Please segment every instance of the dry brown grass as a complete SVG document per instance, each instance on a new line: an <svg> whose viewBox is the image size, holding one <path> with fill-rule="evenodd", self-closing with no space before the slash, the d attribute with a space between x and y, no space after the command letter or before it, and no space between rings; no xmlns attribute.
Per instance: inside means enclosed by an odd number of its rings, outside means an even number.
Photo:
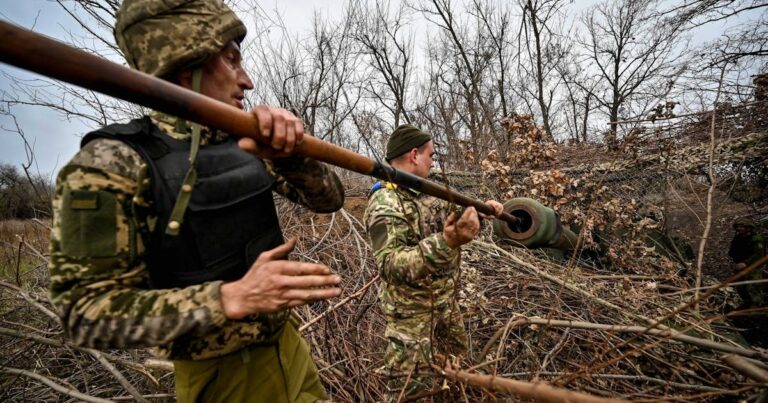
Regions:
<svg viewBox="0 0 768 403"><path fill-rule="evenodd" d="M45 268L45 264L40 255L48 253L49 228L50 222L26 220L2 220L0 224L0 277L11 279L18 284L16 279L25 277L34 278L36 273L38 279Z"/></svg>

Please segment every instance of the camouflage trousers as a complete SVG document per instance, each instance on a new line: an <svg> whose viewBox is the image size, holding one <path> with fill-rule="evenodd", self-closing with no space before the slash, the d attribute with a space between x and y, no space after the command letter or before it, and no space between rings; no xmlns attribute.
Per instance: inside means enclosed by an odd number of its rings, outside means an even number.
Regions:
<svg viewBox="0 0 768 403"><path fill-rule="evenodd" d="M746 309L753 308L759 308L766 305L766 284L747 284L745 285L740 285L735 287L737 292L742 300L742 308ZM763 268L757 268L740 281L755 280L763 280Z"/></svg>
<svg viewBox="0 0 768 403"><path fill-rule="evenodd" d="M400 317L386 315L387 323L385 334L387 341L384 366L381 371L387 377L387 394L385 400L389 402L396 402L402 391L403 397L428 391L440 385L441 380L435 377L429 366L435 353L459 355L467 351L467 336L458 307L454 305L446 309Z"/></svg>

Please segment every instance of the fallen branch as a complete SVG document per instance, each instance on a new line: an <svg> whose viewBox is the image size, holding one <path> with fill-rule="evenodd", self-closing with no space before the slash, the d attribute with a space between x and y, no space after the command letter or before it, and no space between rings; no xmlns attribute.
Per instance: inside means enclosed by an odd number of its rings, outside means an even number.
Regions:
<svg viewBox="0 0 768 403"><path fill-rule="evenodd" d="M590 378L638 381L654 383L668 387L670 386L685 389L708 392L726 392L729 390L702 385L693 385L669 381L642 375L603 374L589 374ZM508 377L514 377L529 376L538 374L540 376L554 376L561 377L568 374L564 372L545 372L547 371L538 373L528 372L505 373L501 376Z"/></svg>
<svg viewBox="0 0 768 403"><path fill-rule="evenodd" d="M88 349L91 355L93 355L115 378L120 384L130 395L134 397L136 401L143 403L148 403L148 400L142 397L141 393L120 373L118 369L113 366L104 356L101 352L92 349Z"/></svg>
<svg viewBox="0 0 768 403"><path fill-rule="evenodd" d="M691 306L695 305L704 300L722 288L753 271L760 267L768 261L768 255L761 258L746 268L737 273L715 287L688 302L682 304L663 317L653 322L647 330L651 330L657 327L668 329L660 323L669 319ZM567 383L589 370L597 370L620 360L628 356L628 352L621 355L600 363L585 367L577 371L563 381ZM600 360L610 351L615 350L632 342L646 333L642 332L624 341L617 346L600 354L593 362ZM768 353L759 353L764 357Z"/></svg>
<svg viewBox="0 0 768 403"><path fill-rule="evenodd" d="M568 320L559 320L539 318L518 318L512 323L516 326L524 324L533 324L545 326L574 328L596 330L601 330L611 332L648 334L675 340L683 342L700 347L718 351L731 353L746 357L768 359L768 354L760 351L744 348L731 346L704 339L694 337L672 330L662 330L639 326L632 326L610 325Z"/></svg>
<svg viewBox="0 0 768 403"><path fill-rule="evenodd" d="M155 384L158 384L157 380L148 373L144 367L154 368L148 365L142 366L141 364L124 359L105 352L102 352L78 346L68 341L60 341L29 333L21 332L11 329L0 327L0 335L27 339L42 344L48 345L54 347L65 347L93 355L93 352L97 352L107 360L117 363L134 370L142 374ZM170 371L172 371L173 367L170 361L165 361L170 364ZM167 367L158 367L156 368L167 369Z"/></svg>
<svg viewBox="0 0 768 403"><path fill-rule="evenodd" d="M168 401L175 397L175 394L165 393L160 393L162 394L157 394L143 395L142 398L147 399L163 399L163 401ZM128 396L121 396L117 397L113 397L109 400L116 401L134 400L134 397Z"/></svg>
<svg viewBox="0 0 768 403"><path fill-rule="evenodd" d="M299 327L299 333L307 329L329 314L352 300L360 297L379 279L379 275L377 274L367 283L362 287L352 294L346 297L336 304L324 312L308 322Z"/></svg>
<svg viewBox="0 0 768 403"><path fill-rule="evenodd" d="M172 362L168 360L164 359L154 358L149 358L144 361L143 365L148 368L157 369L172 372L174 371L174 366Z"/></svg>
<svg viewBox="0 0 768 403"><path fill-rule="evenodd" d="M683 294L693 292L697 290L704 290L719 287L719 283L714 285L700 287L695 289L694 288L686 289L674 292L663 294L659 294L665 297ZM743 285L762 284L768 284L768 279L764 279L760 280L754 280L740 281L727 284L732 287L737 286Z"/></svg>
<svg viewBox="0 0 768 403"><path fill-rule="evenodd" d="M50 318L59 323L59 319L58 315L46 307L41 304L33 297L27 292L19 287L0 280L0 286L7 288L16 292L21 296L29 303L38 309Z"/></svg>
<svg viewBox="0 0 768 403"><path fill-rule="evenodd" d="M44 384L54 390L60 393L86 402L97 403L108 403L111 401L100 398L87 395L80 392L69 387L61 385L42 375L29 371L7 367L1 367L0 371L11 374L22 375L36 380Z"/></svg>
<svg viewBox="0 0 768 403"><path fill-rule="evenodd" d="M602 305L618 311L629 316L646 322L653 323L653 319L645 316L628 312L627 310L577 287L555 276L549 274L524 261L513 254L495 245L475 240L471 244L489 249L502 254L517 264L529 270L538 276L546 279L552 282L562 286L573 292L596 302ZM658 324L659 327L666 328L662 325Z"/></svg>
<svg viewBox="0 0 768 403"><path fill-rule="evenodd" d="M474 386L498 392L512 394L537 401L548 402L598 403L619 402L624 402L624 400L599 397L580 392L554 387L544 382L527 382L509 379L501 377L471 373L431 364L432 368L448 378Z"/></svg>
<svg viewBox="0 0 768 403"><path fill-rule="evenodd" d="M721 356L721 360L723 361L740 373L749 378L761 383L768 384L768 372L753 364L741 357L729 354Z"/></svg>

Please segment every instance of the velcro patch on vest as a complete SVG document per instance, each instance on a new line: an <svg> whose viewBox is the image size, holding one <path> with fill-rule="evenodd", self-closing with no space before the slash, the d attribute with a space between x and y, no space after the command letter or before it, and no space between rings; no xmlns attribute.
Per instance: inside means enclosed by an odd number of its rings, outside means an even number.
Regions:
<svg viewBox="0 0 768 403"><path fill-rule="evenodd" d="M99 203L99 196L98 192L82 191L72 191L69 202L69 208L73 210L94 210L98 209Z"/></svg>

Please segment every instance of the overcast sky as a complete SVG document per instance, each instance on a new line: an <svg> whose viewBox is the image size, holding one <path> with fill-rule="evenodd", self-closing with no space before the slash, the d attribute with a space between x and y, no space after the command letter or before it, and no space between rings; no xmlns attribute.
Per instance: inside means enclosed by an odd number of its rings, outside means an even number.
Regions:
<svg viewBox="0 0 768 403"><path fill-rule="evenodd" d="M75 120L68 121L46 107L15 105L12 110L29 141L33 143L37 166L35 170L45 175L53 173L69 160L79 147L80 136L95 128ZM78 25L54 0L0 0L0 18L58 39L65 41L72 37L83 36ZM301 36L310 29L313 15L316 11L326 18L338 17L346 1L336 0L295 0L287 1L270 0L261 2L262 7L269 12L276 9L283 15L288 30ZM22 140L15 131L15 125L11 117L0 115L0 162L18 165L26 161ZM9 66L0 64L0 93L7 91L10 83L7 74L26 79L35 79L36 75L18 70ZM700 42L714 38L724 29L723 25L711 25L695 34L695 41ZM571 14L577 14L598 0L577 0ZM416 52L421 52L417 45Z"/></svg>

